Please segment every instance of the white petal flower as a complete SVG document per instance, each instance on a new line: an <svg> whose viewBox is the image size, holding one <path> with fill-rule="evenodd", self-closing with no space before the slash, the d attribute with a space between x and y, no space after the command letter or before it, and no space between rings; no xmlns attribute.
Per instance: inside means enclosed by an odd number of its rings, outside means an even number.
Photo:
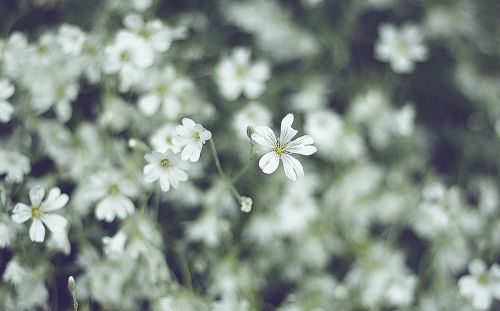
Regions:
<svg viewBox="0 0 500 311"><path fill-rule="evenodd" d="M298 131L292 128L294 118L293 114L289 114L283 118L281 124L280 137L277 139L274 133L268 126L256 126L255 131L251 137L257 143L265 147L268 152L262 156L259 162L259 166L265 174L271 174L278 168L280 159L283 163L285 174L290 180L295 180L299 177L304 177L304 172L301 163L290 154L310 155L316 152L317 148L311 144L315 143L312 137L308 135L302 136L292 141Z"/></svg>
<svg viewBox="0 0 500 311"><path fill-rule="evenodd" d="M0 79L0 122L5 122L3 123L10 121L12 113L14 112L14 108L13 107L9 101L6 101L14 94L15 88L14 86L9 80L5 79Z"/></svg>
<svg viewBox="0 0 500 311"><path fill-rule="evenodd" d="M144 168L145 182L151 183L159 180L161 188L165 192L169 190L171 186L177 188L180 182L185 182L188 178L187 174L179 165L177 156L171 151L169 150L165 152L154 152L146 154L145 158L148 163Z"/></svg>
<svg viewBox="0 0 500 311"><path fill-rule="evenodd" d="M428 52L427 48L423 43L423 37L421 31L417 26L409 24L405 25L398 29L393 25L389 24L383 24L379 29L379 33L380 39L376 42L375 50L376 58L381 61L388 61L393 71L397 73L410 73L414 68L414 62L421 62L426 60Z"/></svg>
<svg viewBox="0 0 500 311"><path fill-rule="evenodd" d="M192 162L196 162L199 160L202 148L206 141L212 138L212 135L210 131L204 128L201 124L197 124L192 120L188 118L184 118L182 121L182 125L178 125L176 128L176 136L174 136L173 141L174 145L178 146L183 148L181 155L182 160L189 160Z"/></svg>
<svg viewBox="0 0 500 311"><path fill-rule="evenodd" d="M43 242L45 238L45 224L53 234L65 234L65 229L68 223L68 222L63 216L50 213L56 210L60 209L66 205L69 199L69 197L65 194L61 194L60 188L52 188L49 193L45 201L42 201L45 195L45 191L43 187L39 186L35 186L30 191L31 206L21 203L16 204L13 211L12 220L17 223L23 223L32 218L32 223L29 231L30 239L34 242Z"/></svg>
<svg viewBox="0 0 500 311"><path fill-rule="evenodd" d="M486 310L492 305L493 298L500 299L500 267L496 264L492 265L488 271L485 264L481 259L474 259L469 264L469 275L462 276L458 281L458 285L461 295L467 298L471 299L474 309L479 310Z"/></svg>
<svg viewBox="0 0 500 311"><path fill-rule="evenodd" d="M227 100L236 100L243 92L247 98L254 99L261 95L265 89L265 82L270 78L270 72L269 65L263 61L258 61L253 64L250 63L250 58L251 54L249 50L244 48L238 48L233 51L232 56L221 61L216 70L217 82L221 93Z"/></svg>

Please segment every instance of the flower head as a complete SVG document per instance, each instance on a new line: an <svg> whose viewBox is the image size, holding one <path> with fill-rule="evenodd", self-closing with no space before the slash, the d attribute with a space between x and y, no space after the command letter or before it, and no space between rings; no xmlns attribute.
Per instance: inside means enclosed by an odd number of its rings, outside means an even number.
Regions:
<svg viewBox="0 0 500 311"><path fill-rule="evenodd" d="M428 52L427 47L422 43L423 39L421 31L417 26L408 24L401 27L401 29L397 29L394 25L388 24L384 24L379 29L379 34L380 38L377 42L375 48L375 53L378 60L383 61L388 61L393 71L397 73L410 73L414 67L414 62L418 61L419 62L426 60Z"/></svg>
<svg viewBox="0 0 500 311"><path fill-rule="evenodd" d="M32 218L32 223L29 231L30 239L34 242L43 242L45 238L45 229L44 224L48 227L51 232L55 234L64 232L68 222L63 216L50 213L56 210L60 209L66 205L69 199L68 195L62 194L59 188L52 188L49 193L46 199L42 202L46 192L42 186L36 186L31 189L30 194L31 206L21 203L16 204L13 211L12 218L15 223L23 223Z"/></svg>
<svg viewBox="0 0 500 311"><path fill-rule="evenodd" d="M469 264L469 275L462 276L459 280L458 285L461 295L472 300L473 307L478 310L485 310L489 308L492 303L493 297L500 300L500 267L495 263L488 271L484 262L480 259L474 259Z"/></svg>
<svg viewBox="0 0 500 311"><path fill-rule="evenodd" d="M197 124L192 120L188 118L184 118L182 121L182 125L178 125L176 128L176 135L173 139L174 145L179 146L183 148L181 155L182 160L189 160L192 162L196 162L199 160L203 144L208 140L212 138L212 135L210 131L204 128L201 124Z"/></svg>
<svg viewBox="0 0 500 311"><path fill-rule="evenodd" d="M259 166L265 174L271 174L278 168L280 159L283 163L285 174L289 179L293 180L304 175L303 168L300 162L290 154L310 155L316 152L317 148L311 144L315 143L312 137L308 135L302 136L292 141L293 137L299 132L291 127L294 119L293 114L288 114L283 119L281 123L281 128L280 137L276 138L275 134L269 127L263 126L259 126L255 127L255 131L251 137L257 143L267 148L268 152L262 156L259 162Z"/></svg>
<svg viewBox="0 0 500 311"><path fill-rule="evenodd" d="M188 181L188 176L184 170L179 167L177 156L170 150L163 152L154 152L146 154L145 158L148 163L144 168L145 182L152 183L159 179L161 188L165 192L169 190L171 186L177 188L180 182Z"/></svg>

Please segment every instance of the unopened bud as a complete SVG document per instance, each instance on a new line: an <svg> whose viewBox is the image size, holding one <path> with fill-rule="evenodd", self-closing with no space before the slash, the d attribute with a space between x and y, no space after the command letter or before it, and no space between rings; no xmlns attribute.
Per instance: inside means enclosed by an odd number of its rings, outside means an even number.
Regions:
<svg viewBox="0 0 500 311"><path fill-rule="evenodd" d="M252 207L253 201L250 197L242 196L240 201L241 205L241 211L246 212L244 213L248 213L251 211Z"/></svg>
<svg viewBox="0 0 500 311"><path fill-rule="evenodd" d="M133 149L141 150L142 151L149 152L150 150L150 149L145 143L138 139L134 138L130 138L128 141L128 146Z"/></svg>
<svg viewBox="0 0 500 311"><path fill-rule="evenodd" d="M71 293L74 293L76 290L76 284L75 280L73 276L70 276L68 279L68 288Z"/></svg>
<svg viewBox="0 0 500 311"><path fill-rule="evenodd" d="M252 126L247 126L246 132L247 130L247 136L251 139L252 139L251 137L254 132L254 127Z"/></svg>

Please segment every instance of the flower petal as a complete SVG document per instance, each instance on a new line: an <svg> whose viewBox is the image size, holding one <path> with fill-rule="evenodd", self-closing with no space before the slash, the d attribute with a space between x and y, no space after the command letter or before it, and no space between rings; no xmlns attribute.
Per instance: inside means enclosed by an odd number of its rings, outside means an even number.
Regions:
<svg viewBox="0 0 500 311"><path fill-rule="evenodd" d="M30 219L32 216L31 208L25 204L21 203L17 203L13 210L12 219L12 220L17 223L23 223Z"/></svg>
<svg viewBox="0 0 500 311"><path fill-rule="evenodd" d="M66 227L68 223L68 222L63 216L55 214L43 214L40 218L41 220L48 228L52 233L63 232Z"/></svg>
<svg viewBox="0 0 500 311"><path fill-rule="evenodd" d="M264 173L269 174L273 173L278 167L279 165L279 157L277 153L273 151L272 151L263 155L259 161L259 166L262 170Z"/></svg>
<svg viewBox="0 0 500 311"><path fill-rule="evenodd" d="M32 223L30 227L29 233L31 241L36 242L43 242L45 237L45 228L40 219L33 219Z"/></svg>
<svg viewBox="0 0 500 311"><path fill-rule="evenodd" d="M281 123L280 140L281 145L282 144L286 144L299 132L291 127L294 120L294 115L290 113L283 118L283 119Z"/></svg>
<svg viewBox="0 0 500 311"><path fill-rule="evenodd" d="M285 154L280 158L282 159L284 168L285 174L288 178L295 181L298 177L303 177L304 175L303 167L299 161L293 157Z"/></svg>
<svg viewBox="0 0 500 311"><path fill-rule="evenodd" d="M68 203L69 199L68 195L64 194L61 194L61 193L60 189L56 187L51 189L46 200L42 203L41 208L42 212L50 212L56 210L57 210L63 207Z"/></svg>
<svg viewBox="0 0 500 311"><path fill-rule="evenodd" d="M314 146L310 146L314 143L314 139L310 136L308 135L304 135L289 143L286 149L288 152L293 153L305 155L310 155L316 152L317 150L318 149Z"/></svg>
<svg viewBox="0 0 500 311"><path fill-rule="evenodd" d="M277 140L275 135L271 128L264 126L259 125L255 127L255 131L251 136L254 141L260 145L262 145L270 148L274 148L277 144Z"/></svg>
<svg viewBox="0 0 500 311"><path fill-rule="evenodd" d="M29 194L31 202L34 206L38 206L41 205L45 192L44 188L38 185L36 185L31 189Z"/></svg>

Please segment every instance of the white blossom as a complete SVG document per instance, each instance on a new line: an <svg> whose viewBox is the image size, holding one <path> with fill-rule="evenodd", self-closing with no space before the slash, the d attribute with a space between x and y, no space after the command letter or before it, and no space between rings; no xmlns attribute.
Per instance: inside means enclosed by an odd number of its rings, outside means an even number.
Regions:
<svg viewBox="0 0 500 311"><path fill-rule="evenodd" d="M171 150L164 152L160 152L154 151L145 155L145 158L148 163L144 168L144 179L148 184L159 180L161 188L165 192L170 190L170 187L177 188L180 182L186 182L189 176L186 173L179 165L178 155L174 154Z"/></svg>
<svg viewBox="0 0 500 311"><path fill-rule="evenodd" d="M500 267L496 264L492 265L488 271L484 262L480 259L474 259L469 264L469 275L462 276L458 281L458 285L461 295L471 300L475 310L487 310L491 305L493 301L493 298L500 300Z"/></svg>
<svg viewBox="0 0 500 311"><path fill-rule="evenodd" d="M260 125L255 127L255 131L251 137L257 143L265 147L268 152L261 157L259 162L259 166L265 174L271 174L278 168L280 159L283 163L285 174L289 179L294 180L304 175L303 168L300 162L290 154L310 155L316 152L317 148L311 144L315 143L312 137L308 135L302 136L292 141L293 137L299 132L291 127L294 119L293 114L288 114L283 119L281 123L281 131L278 139L272 130L268 127Z"/></svg>
<svg viewBox="0 0 500 311"><path fill-rule="evenodd" d="M63 234L68 222L63 216L52 213L52 212L62 208L66 205L69 199L68 195L62 194L59 188L52 188L49 193L46 199L42 201L45 195L45 191L43 187L39 186L35 186L30 191L31 206L21 203L16 204L13 211L12 218L16 223L23 223L32 218L32 221L29 232L30 238L33 242L43 242L45 238L45 229L44 225L46 225L53 234Z"/></svg>
<svg viewBox="0 0 500 311"><path fill-rule="evenodd" d="M182 147L182 151L181 156L182 160L188 160L192 162L196 162L199 160L202 148L205 143L212 138L212 133L201 125L196 123L192 120L188 118L182 118L182 125L178 125L176 128L176 136L174 136L173 141L174 145Z"/></svg>

